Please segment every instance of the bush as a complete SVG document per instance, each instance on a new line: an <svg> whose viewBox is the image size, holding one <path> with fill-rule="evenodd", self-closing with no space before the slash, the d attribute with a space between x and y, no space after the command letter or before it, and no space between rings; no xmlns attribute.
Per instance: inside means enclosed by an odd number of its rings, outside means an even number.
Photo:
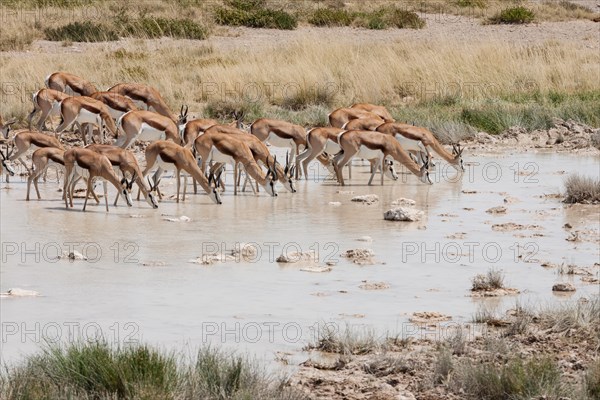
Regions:
<svg viewBox="0 0 600 400"><path fill-rule="evenodd" d="M221 25L238 26L244 26L254 28L263 28L287 30L294 30L297 26L297 18L294 16L282 10L276 10L264 7L264 0L231 0L228 2L229 8L220 7L215 10L215 19L217 23Z"/></svg>
<svg viewBox="0 0 600 400"><path fill-rule="evenodd" d="M308 20L309 23L316 26L348 26L352 24L356 17L356 15L343 9L320 8L320 9L314 11Z"/></svg>
<svg viewBox="0 0 600 400"><path fill-rule="evenodd" d="M487 1L485 0L456 0L455 3L457 6L466 8L467 7L486 8L487 6Z"/></svg>
<svg viewBox="0 0 600 400"><path fill-rule="evenodd" d="M145 38L152 38L169 37L181 39L187 39L202 40L206 39L209 35L208 29L201 25L190 19L179 19L157 18L144 17L134 20L125 22L123 29L126 35Z"/></svg>
<svg viewBox="0 0 600 400"><path fill-rule="evenodd" d="M403 28L420 29L425 26L425 21L418 16L415 12L405 10L393 7L382 7L374 11L367 13L357 13L357 25L363 27L370 29L385 29L393 27L403 29Z"/></svg>
<svg viewBox="0 0 600 400"><path fill-rule="evenodd" d="M101 24L97 24L89 21L71 23L55 28L46 28L44 31L46 39L52 41L94 42L117 40L119 37L113 28Z"/></svg>
<svg viewBox="0 0 600 400"><path fill-rule="evenodd" d="M477 399L493 400L543 398L557 398L565 393L560 383L561 374L557 365L549 358L539 358L526 361L517 358L509 361L504 365L497 365L492 362L478 364L466 362L455 367L451 384L455 392L463 392Z"/></svg>
<svg viewBox="0 0 600 400"><path fill-rule="evenodd" d="M532 22L535 18L535 13L531 10L522 6L517 6L519 7L508 8L501 11L497 14L493 16L488 21L493 24L524 24Z"/></svg>
<svg viewBox="0 0 600 400"><path fill-rule="evenodd" d="M585 385L587 393L592 399L596 399L600 398L600 357L589 366L585 378Z"/></svg>
<svg viewBox="0 0 600 400"><path fill-rule="evenodd" d="M500 270L491 269L485 274L480 274L475 276L472 281L472 291L487 291L497 289L502 289L504 286L504 276Z"/></svg>
<svg viewBox="0 0 600 400"><path fill-rule="evenodd" d="M565 183L566 193L565 203L582 203L586 204L593 203L600 203L600 180L589 177L585 177L578 175L572 175L566 179Z"/></svg>

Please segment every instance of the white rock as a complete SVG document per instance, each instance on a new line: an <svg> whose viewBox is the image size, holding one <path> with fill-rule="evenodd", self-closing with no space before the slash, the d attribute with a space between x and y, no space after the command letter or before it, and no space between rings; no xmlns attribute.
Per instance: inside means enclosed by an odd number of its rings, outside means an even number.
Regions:
<svg viewBox="0 0 600 400"><path fill-rule="evenodd" d="M391 221L407 221L412 222L419 221L423 217L424 213L423 211L414 208L408 207L398 207L388 211L384 213L384 219Z"/></svg>
<svg viewBox="0 0 600 400"><path fill-rule="evenodd" d="M373 194L368 194L370 195L366 195L356 196L351 199L351 201L364 203L371 204L375 202L379 201L379 197L377 195Z"/></svg>
<svg viewBox="0 0 600 400"><path fill-rule="evenodd" d="M329 205L334 206L341 206L341 202L329 202Z"/></svg>
<svg viewBox="0 0 600 400"><path fill-rule="evenodd" d="M39 292L33 290L29 290L18 288L10 288L5 294L5 295L18 297L33 296L40 296Z"/></svg>
<svg viewBox="0 0 600 400"><path fill-rule="evenodd" d="M281 263L294 263L304 261L304 262L308 261L315 262L315 252L290 252L280 255L276 260L276 262Z"/></svg>
<svg viewBox="0 0 600 400"><path fill-rule="evenodd" d="M178 218L171 218L167 217L162 219L169 222L189 222L192 220L188 217L186 216L182 216Z"/></svg>
<svg viewBox="0 0 600 400"><path fill-rule="evenodd" d="M411 207L416 205L416 201L415 201L411 199L404 198L400 198L391 203L394 206L411 206Z"/></svg>
<svg viewBox="0 0 600 400"><path fill-rule="evenodd" d="M76 261L87 260L87 257L86 257L81 253L77 251L70 252L66 251L63 251L61 255L56 258L59 259L68 259L66 260Z"/></svg>
<svg viewBox="0 0 600 400"><path fill-rule="evenodd" d="M371 242L373 241L372 237L368 236L363 236L361 237L355 240L358 240L356 241L367 242Z"/></svg>

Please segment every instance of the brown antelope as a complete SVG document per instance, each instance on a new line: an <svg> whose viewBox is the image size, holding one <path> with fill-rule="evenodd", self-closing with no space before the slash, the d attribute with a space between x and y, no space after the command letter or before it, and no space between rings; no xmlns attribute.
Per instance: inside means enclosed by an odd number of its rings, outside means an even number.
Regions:
<svg viewBox="0 0 600 400"><path fill-rule="evenodd" d="M87 146L86 149L89 149L107 157L116 171L121 173L124 178L128 173L138 186L145 198L148 204L154 209L158 208L157 193L157 185L149 182L148 188L143 178L144 176L140 168L135 155L130 151L113 145L93 144ZM114 204L116 207L119 196L115 198Z"/></svg>
<svg viewBox="0 0 600 400"><path fill-rule="evenodd" d="M329 121L331 126L339 128L343 128L345 124L354 119L360 119L364 118L375 119L380 119L383 124L385 121L377 115L373 113L366 111L358 109L352 108L340 108L335 110L329 114Z"/></svg>
<svg viewBox="0 0 600 400"><path fill-rule="evenodd" d="M275 171L280 181L286 190L292 193L296 192L293 178L294 174L295 166L290 166L289 157L286 156L286 167L282 168L275 160L272 156L267 146L255 136L233 127L229 125L217 125L208 129L204 134L228 134L235 135L236 138L246 143L249 147L256 162L260 162L266 167L270 165L274 166ZM237 194L238 170L236 165L234 165L234 194ZM206 160L202 159L202 164L204 168L206 163L213 160Z"/></svg>
<svg viewBox="0 0 600 400"><path fill-rule="evenodd" d="M182 142L185 147L192 147L195 139L200 135L213 126L222 126L226 128L233 128L242 129L242 124L244 113L236 113L233 114L235 119L233 122L226 124L222 124L216 120L212 119L197 119L186 122L182 130Z"/></svg>
<svg viewBox="0 0 600 400"><path fill-rule="evenodd" d="M342 152L335 156L333 163L335 168L339 183L344 186L343 176L341 172L342 168L354 157L364 158L369 160L378 159L382 161L391 158L401 163L420 179L424 183L433 184L429 178L428 165L428 161L425 161L423 166L419 167L409 156L399 143L392 136L376 132L368 131L345 131L340 134L338 139Z"/></svg>
<svg viewBox="0 0 600 400"><path fill-rule="evenodd" d="M130 111L134 111L138 109L134 102L129 98L121 95L117 93L105 91L106 92L96 92L90 95L89 97L102 102L108 107L109 113L114 120L118 119L124 114Z"/></svg>
<svg viewBox="0 0 600 400"><path fill-rule="evenodd" d="M22 157L28 150L32 149L50 147L58 148L64 150L63 146L58 139L50 135L40 132L34 132L25 130L21 130L16 133L12 139L13 144L16 148L16 152L8 159L11 161L17 160L28 170L30 169L25 163Z"/></svg>
<svg viewBox="0 0 600 400"><path fill-rule="evenodd" d="M358 103L351 106L350 108L355 109L366 111L377 115L386 122L393 122L395 121L389 112L386 107L372 104L368 103Z"/></svg>
<svg viewBox="0 0 600 400"><path fill-rule="evenodd" d="M374 131L380 126L385 123L382 119L378 118L360 118L358 119L353 119L344 124L343 129L346 130L365 130Z"/></svg>
<svg viewBox="0 0 600 400"><path fill-rule="evenodd" d="M37 113L41 112L40 118L36 124L36 129L42 131L45 127L45 123L48 117L53 116L60 116L60 102L71 96L68 94L57 90L44 88L33 94L32 100L34 108L28 116L27 118L28 122L28 129L31 130L32 124L32 120Z"/></svg>
<svg viewBox="0 0 600 400"><path fill-rule="evenodd" d="M27 190L26 201L30 201L30 191L32 181L39 201L41 198L38 187L38 180L42 173L44 173L52 164L64 170L64 149L53 147L46 147L35 150L32 156L32 170L28 177L27 184Z"/></svg>
<svg viewBox="0 0 600 400"><path fill-rule="evenodd" d="M100 101L86 96L79 96L77 97L69 97L63 100L60 104L60 111L63 120L56 130L57 135L60 135L62 132L75 123L81 125L88 124L88 131L91 141L92 126L95 125L102 132L102 122L116 138L117 134L117 128L107 105ZM87 138L86 132L82 132L83 142L87 146Z"/></svg>
<svg viewBox="0 0 600 400"><path fill-rule="evenodd" d="M179 145L181 142L179 131L179 127L169 118L151 111L141 110L129 112L125 114L118 120L117 125L123 131L116 140L115 145L123 148L127 148L134 143L135 140L147 141L166 140L170 140Z"/></svg>
<svg viewBox="0 0 600 400"><path fill-rule="evenodd" d="M72 95L76 94L83 96L88 96L97 91L96 87L93 84L82 78L72 74L64 72L54 72L46 77L45 84L47 88L57 90Z"/></svg>
<svg viewBox="0 0 600 400"><path fill-rule="evenodd" d="M338 135L344 131L343 129L332 127L322 127L309 130L306 137L307 147L298 157L298 162L303 164L304 176L308 178L308 166L310 162L316 158L322 164L326 167L333 173L335 172L328 158L324 156L324 152L331 157L341 151L337 141L338 139Z"/></svg>
<svg viewBox="0 0 600 400"><path fill-rule="evenodd" d="M270 164L269 158L267 158L267 167L268 171L265 175L255 159L249 145L236 135L217 132L210 133L206 132L195 140L194 145L197 154L204 160L211 160L216 163L236 165L241 164L248 175L254 179L259 185L263 186L267 193L272 196L278 196L275 187L275 182L279 179L276 168Z"/></svg>
<svg viewBox="0 0 600 400"><path fill-rule="evenodd" d="M108 89L109 92L114 92L132 99L140 107L145 107L149 112L151 108L157 113L169 118L179 125L184 123L180 121L181 115L179 117L171 111L159 92L154 88L147 85L135 83L120 83ZM183 105L182 107L182 115L183 113Z"/></svg>
<svg viewBox="0 0 600 400"><path fill-rule="evenodd" d="M255 121L250 127L250 132L262 141L266 141L270 144L276 147L290 148L290 163L296 166L296 179L298 176L298 164L296 160L301 146L306 148L306 130L301 126L284 121L261 118Z"/></svg>
<svg viewBox="0 0 600 400"><path fill-rule="evenodd" d="M175 169L177 181L177 196L176 201L179 202L180 182L181 169L191 175L194 180L198 181L213 202L217 204L222 204L219 192L216 187L211 186L211 182L215 181L215 177L211 174L208 179L198 165L190 149L181 146L173 142L169 141L160 140L154 142L147 146L145 153L146 159L146 167L142 174L145 178L157 163L159 168L153 176L154 184L158 188L160 177L165 170L171 170ZM186 183L184 183L184 188L182 201L185 201Z"/></svg>
<svg viewBox="0 0 600 400"><path fill-rule="evenodd" d="M103 179L104 194L106 211L109 211L108 204L107 181L112 184L123 198L130 208L132 205L131 192L133 181L129 181L125 178L119 180L108 158L89 149L81 148L73 148L65 151L64 156L65 169L66 171L63 191L65 198L65 204L66 208L73 207L73 190L69 190L71 180L76 179L77 175L87 179L87 187L83 209L85 211L89 195L93 190L93 184L95 180L99 178Z"/></svg>
<svg viewBox="0 0 600 400"><path fill-rule="evenodd" d="M435 151L439 156L445 160L460 173L464 171L462 156L463 149L460 148L460 145L453 145L452 153L449 152L442 146L431 132L425 128L395 122L397 123L386 123L378 127L376 131L395 137L405 150L423 153L427 153L427 159L431 161L431 150Z"/></svg>

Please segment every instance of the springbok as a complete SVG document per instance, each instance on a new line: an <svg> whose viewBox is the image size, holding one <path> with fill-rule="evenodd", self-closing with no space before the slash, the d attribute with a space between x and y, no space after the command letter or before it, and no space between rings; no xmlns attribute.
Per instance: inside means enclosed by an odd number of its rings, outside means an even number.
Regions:
<svg viewBox="0 0 600 400"><path fill-rule="evenodd" d="M87 132L82 132L83 143L87 146L87 133L92 141L92 126L98 127L99 131L103 133L102 122L116 138L117 134L117 128L107 105L100 101L86 96L79 96L77 97L69 97L60 102L60 107L61 115L63 119L61 123L56 130L58 136L69 127L75 123L77 123L81 126L88 124Z"/></svg>
<svg viewBox="0 0 600 400"><path fill-rule="evenodd" d="M82 78L72 74L64 72L54 72L46 77L45 84L47 88L57 90L72 95L88 96L97 91L96 87L88 81Z"/></svg>
<svg viewBox="0 0 600 400"><path fill-rule="evenodd" d="M118 136L115 145L123 148L127 148L137 140L145 141L170 140L179 145L181 143L180 128L169 118L151 111L141 110L136 111L131 111L123 115L117 122L117 127L121 128L123 133Z"/></svg>
<svg viewBox="0 0 600 400"><path fill-rule="evenodd" d="M158 90L148 85L135 83L121 83L111 87L107 91L116 93L131 98L139 107L143 107L148 111L152 110L159 114L169 118L179 125L183 123L178 116L171 111L162 97ZM182 107L182 114L183 112L183 105Z"/></svg>
<svg viewBox="0 0 600 400"><path fill-rule="evenodd" d="M34 108L28 116L27 118L28 122L28 129L31 130L32 124L32 120L37 113L41 112L40 118L36 124L36 128L40 131L45 128L45 123L48 117L60 115L60 102L71 96L68 94L57 90L44 88L33 94L32 99Z"/></svg>
<svg viewBox="0 0 600 400"><path fill-rule="evenodd" d="M46 147L35 150L32 156L32 170L27 181L27 188L26 201L30 201L30 191L32 181L39 201L41 199L40 193L38 187L38 180L42 173L46 172L51 165L56 165L58 174L58 169L64 169L64 149L53 147Z"/></svg>
<svg viewBox="0 0 600 400"><path fill-rule="evenodd" d="M345 124L354 119L360 119L364 118L373 119L380 119L383 124L385 121L377 115L373 113L366 111L358 109L352 108L339 108L330 113L328 117L331 126L339 128L343 128Z"/></svg>
<svg viewBox="0 0 600 400"><path fill-rule="evenodd" d="M378 116L386 122L393 122L395 121L389 112L386 107L372 104L368 103L356 103L349 108L370 112Z"/></svg>

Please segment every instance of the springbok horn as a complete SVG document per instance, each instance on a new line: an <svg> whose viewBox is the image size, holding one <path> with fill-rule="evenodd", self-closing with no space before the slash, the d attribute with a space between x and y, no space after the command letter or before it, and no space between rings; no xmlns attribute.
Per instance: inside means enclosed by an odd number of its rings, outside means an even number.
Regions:
<svg viewBox="0 0 600 400"><path fill-rule="evenodd" d="M277 169L276 171L277 161L276 156L274 156L273 173L273 180L278 180Z"/></svg>

